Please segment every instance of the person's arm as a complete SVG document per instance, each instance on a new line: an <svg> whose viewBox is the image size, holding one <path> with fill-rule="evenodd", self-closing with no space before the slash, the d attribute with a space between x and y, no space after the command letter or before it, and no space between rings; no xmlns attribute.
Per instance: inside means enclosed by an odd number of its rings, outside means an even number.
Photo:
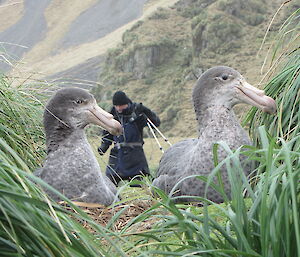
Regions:
<svg viewBox="0 0 300 257"><path fill-rule="evenodd" d="M100 155L104 155L104 154L108 149L113 142L113 135L108 132L109 131L103 130L102 135L102 142L100 146L98 147L98 151ZM114 115L114 107L112 107L110 111L110 113Z"/></svg>
<svg viewBox="0 0 300 257"><path fill-rule="evenodd" d="M160 124L161 123L159 117L156 115L157 114L145 106L141 103L139 103L138 105L137 103L136 109L137 115L143 114L152 121L154 125L158 127Z"/></svg>
<svg viewBox="0 0 300 257"><path fill-rule="evenodd" d="M113 141L113 135L108 132L109 131L104 130L102 134L102 142L100 146L98 147L98 151L100 155L103 155L108 149L112 143Z"/></svg>

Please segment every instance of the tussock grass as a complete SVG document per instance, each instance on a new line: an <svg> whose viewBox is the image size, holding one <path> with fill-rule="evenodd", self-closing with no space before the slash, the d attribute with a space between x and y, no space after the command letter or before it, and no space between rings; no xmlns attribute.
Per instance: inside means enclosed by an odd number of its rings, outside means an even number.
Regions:
<svg viewBox="0 0 300 257"><path fill-rule="evenodd" d="M94 222L89 216L67 199L61 196L74 211L70 212L58 204L54 203L48 199L35 183L41 184L45 187L52 189L37 178L21 170L16 166L22 166L22 170L29 170L21 159L17 159L17 154L1 138L0 143L0 157L2 161L0 163L0 175L1 179L0 186L0 247L2 256L112 256L128 256L122 248L122 241L124 241L119 235ZM88 232L82 225L87 224L94 233ZM13 166L9 160L10 157L16 160ZM124 243L130 249L130 244L126 240Z"/></svg>
<svg viewBox="0 0 300 257"><path fill-rule="evenodd" d="M275 118L269 115L258 112L256 108L252 108L245 119L245 123L250 121L250 131L255 139L256 128L264 124L268 128L271 135L275 137L281 137L287 140L290 140L300 133L300 129L299 125L300 121L300 52L299 46L300 42L299 35L299 31L300 23L299 19L300 9L298 9L288 18L281 28L280 31L274 40L274 51L268 56L271 60L271 66L268 73L279 71L266 85L265 90L268 95L276 99L278 110ZM299 149L299 143L295 142L295 149Z"/></svg>
<svg viewBox="0 0 300 257"><path fill-rule="evenodd" d="M144 191L137 190L129 193L127 199L134 201L140 196L150 199L153 203L151 207L130 221L119 231L113 231L114 225L127 208L119 209L105 227L98 224L83 211L67 199L61 196L74 212L69 211L48 199L36 184L52 189L39 179L30 174L44 157L43 147L44 141L41 125L42 104L36 97L43 99L38 88L18 87L11 87L7 80L0 78L0 136L0 247L2 256L217 256L252 256L259 257L266 256L279 257L300 256L300 228L299 224L300 212L300 188L299 183L300 173L299 97L299 48L284 49L285 61L282 62L281 72L274 77L267 86L267 93L276 98L280 108L276 117L265 117L252 109L245 122L251 121L250 127L258 143L255 147L246 149L242 147L232 152L226 144L220 143L214 147L214 158L216 166L208 178L199 177L195 178L204 180L218 191L223 192L222 183L212 184L213 176L219 176L219 166L226 165L232 190L231 200L225 198L224 204L215 204L204 197L199 198L204 206L188 204L175 204L175 199L156 188L151 188L151 181L143 181ZM250 181L241 173L240 154L248 156L249 161L254 161L256 165ZM220 146L228 152L228 157L218 163L216 153ZM290 36L291 40L298 43L299 37ZM160 197L152 197L150 190L154 191ZM83 224L89 224L90 232L85 229ZM299 19L299 9L293 17ZM283 30L283 35L292 30Z"/></svg>
<svg viewBox="0 0 300 257"><path fill-rule="evenodd" d="M275 138L269 139L265 130L262 126L259 130L262 143L262 148L254 148L246 152L242 151L232 152L228 149L229 155L221 164L226 164L232 190L231 200L219 205L211 202L204 198L198 198L205 204L202 209L191 205L174 205L175 200L158 189L154 189L161 199L150 209L136 218L135 222L139 222L154 219L159 220L151 230L135 233L131 231L127 234L137 236L141 248L151 254L161 256L276 256L298 256L300 252L299 215L299 197L300 189L298 184L300 173L299 153L292 150L294 141L300 141L300 135L289 142L280 139L281 147L275 145ZM259 161L260 164L255 171L257 175L253 177L259 182L250 184L245 178L241 177L239 158L239 154L246 154ZM215 185L216 190L223 192L222 185ZM218 165L211 175L216 177L218 170ZM247 189L247 199L242 195ZM221 143L220 147L228 148Z"/></svg>
<svg viewBox="0 0 300 257"><path fill-rule="evenodd" d="M41 93L41 88L37 87L35 88L31 88L23 86L16 87L12 87L8 79L2 77L0 80L0 100L1 104L0 113L0 135L18 154L25 161L29 168L35 168L41 161L44 156L43 146L44 140L42 125L42 111L43 113L42 103L43 97Z"/></svg>
<svg viewBox="0 0 300 257"><path fill-rule="evenodd" d="M113 256L127 256L115 241L122 242L120 238L111 231L95 223L90 217L64 197L65 201L75 212L69 212L64 208L48 199L37 185L41 184L50 190L55 190L30 173L37 167L45 156L44 151L44 138L41 123L45 90L36 86L32 88L24 86L12 87L4 77L0 81L0 109L1 113L0 138L0 241L1 256L109 256L108 251ZM96 234L91 234L82 226L86 223Z"/></svg>

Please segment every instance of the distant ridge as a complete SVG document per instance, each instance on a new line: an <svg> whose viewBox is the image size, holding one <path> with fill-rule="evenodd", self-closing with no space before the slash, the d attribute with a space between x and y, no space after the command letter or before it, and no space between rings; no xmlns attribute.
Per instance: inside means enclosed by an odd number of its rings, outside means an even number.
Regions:
<svg viewBox="0 0 300 257"><path fill-rule="evenodd" d="M21 0L18 2L20 17L16 18L15 24L3 29L0 41L5 42L13 42L26 47L14 46L11 51L7 48L7 52L2 51L4 55L14 57L10 59L15 65L13 69L9 72L10 76L15 77L15 83L21 83L48 78L55 79L57 74L58 78L66 75L75 79L87 79L85 64L90 67L92 61L97 59L102 60L101 56L109 49L117 45L121 40L124 31L132 26L137 19L147 15L158 7L172 4L177 1L171 0L134 0L130 1L124 0L72 0L72 6L68 1L50 0L40 0L42 1L30 0L25 1ZM0 1L0 12L9 19L15 8L8 8L13 2L9 0ZM98 78L98 65L91 69L94 70L88 79L92 81ZM9 70L9 65L1 63L0 66L4 72ZM23 18L29 14L34 18L29 21ZM31 26L30 22L40 27L40 31ZM11 33L15 35L16 39L7 37ZM25 33L21 36L22 25ZM19 23L17 32L14 28ZM27 38L32 42L27 44Z"/></svg>

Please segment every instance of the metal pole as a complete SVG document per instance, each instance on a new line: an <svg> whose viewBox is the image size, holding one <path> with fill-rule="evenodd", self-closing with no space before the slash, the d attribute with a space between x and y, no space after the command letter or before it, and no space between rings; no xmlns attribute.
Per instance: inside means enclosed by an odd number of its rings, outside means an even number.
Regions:
<svg viewBox="0 0 300 257"><path fill-rule="evenodd" d="M169 141L162 133L153 123L147 116L147 121L151 124L162 137L166 143L167 142L171 147L172 145Z"/></svg>
<svg viewBox="0 0 300 257"><path fill-rule="evenodd" d="M151 132L159 147L159 148L162 152L163 154L164 152L164 151L161 145L156 136L154 131L153 130L153 129L149 123L150 122L147 122L147 126L148 126Z"/></svg>

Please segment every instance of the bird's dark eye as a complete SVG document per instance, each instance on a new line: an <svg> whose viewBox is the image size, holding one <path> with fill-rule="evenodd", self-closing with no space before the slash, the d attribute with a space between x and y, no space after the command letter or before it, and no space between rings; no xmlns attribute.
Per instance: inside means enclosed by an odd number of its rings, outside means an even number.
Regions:
<svg viewBox="0 0 300 257"><path fill-rule="evenodd" d="M222 79L225 80L229 79L228 78L228 76L226 75L222 75Z"/></svg>
<svg viewBox="0 0 300 257"><path fill-rule="evenodd" d="M82 104L84 101L80 99L79 99L75 101L77 105L78 104Z"/></svg>

